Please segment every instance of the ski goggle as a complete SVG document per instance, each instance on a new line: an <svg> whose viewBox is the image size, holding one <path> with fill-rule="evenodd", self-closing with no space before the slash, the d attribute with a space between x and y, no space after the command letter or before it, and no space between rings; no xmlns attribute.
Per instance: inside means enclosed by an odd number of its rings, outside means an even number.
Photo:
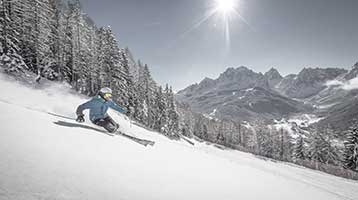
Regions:
<svg viewBox="0 0 358 200"><path fill-rule="evenodd" d="M111 93L108 93L104 94L104 97L107 98L111 98L112 96L112 94Z"/></svg>

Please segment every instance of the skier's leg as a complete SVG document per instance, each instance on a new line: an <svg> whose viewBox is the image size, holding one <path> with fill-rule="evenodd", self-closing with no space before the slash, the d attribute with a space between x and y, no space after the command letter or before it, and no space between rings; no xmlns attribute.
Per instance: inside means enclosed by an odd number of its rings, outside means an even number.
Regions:
<svg viewBox="0 0 358 200"><path fill-rule="evenodd" d="M108 125L112 130L113 132L117 131L118 127L119 129L119 124L118 124L109 116L108 115L105 119L109 122L109 125Z"/></svg>
<svg viewBox="0 0 358 200"><path fill-rule="evenodd" d="M104 128L108 131L108 132L113 133L118 129L118 127L114 121L109 117L105 117L107 118L99 119L94 121L95 124Z"/></svg>
<svg viewBox="0 0 358 200"><path fill-rule="evenodd" d="M118 128L119 128L119 124L114 121L110 116L107 116L106 119L114 126Z"/></svg>

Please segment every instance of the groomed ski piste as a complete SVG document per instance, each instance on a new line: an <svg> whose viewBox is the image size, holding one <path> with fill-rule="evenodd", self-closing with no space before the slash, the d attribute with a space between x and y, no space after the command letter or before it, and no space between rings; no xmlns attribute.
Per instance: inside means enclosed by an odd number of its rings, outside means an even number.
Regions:
<svg viewBox="0 0 358 200"><path fill-rule="evenodd" d="M73 120L76 107L88 99L71 91L68 86L48 82L40 89L34 89L0 75L0 200L7 200L77 199L110 200L219 200L275 200L279 199L302 200L358 200L358 182L337 177L291 164L264 160L250 154L232 150L224 150L192 140L195 144L194 146L185 141L172 141L161 135L131 124L120 114L111 111L110 115L121 125L121 131L130 135L155 141L155 145L145 147L121 136L110 136L89 122L87 113L85 124L78 124Z"/></svg>

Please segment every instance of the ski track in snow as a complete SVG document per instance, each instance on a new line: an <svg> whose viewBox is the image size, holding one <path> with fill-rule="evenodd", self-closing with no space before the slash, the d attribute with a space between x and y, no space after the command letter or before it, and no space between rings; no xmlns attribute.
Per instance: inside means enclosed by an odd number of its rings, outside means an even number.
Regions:
<svg viewBox="0 0 358 200"><path fill-rule="evenodd" d="M222 150L210 145L195 141L195 147L184 141L172 141L157 133L131 124L115 112L110 111L110 115L121 124L121 130L128 134L156 141L154 147L144 147L120 136L109 136L104 134L86 118L84 125L90 128L58 126L55 122L62 121L74 124L75 110L77 105L84 102L87 98L83 96L70 94L68 88L54 84L44 90L36 90L6 81L0 75L0 86L5 95L0 98L0 120L2 124L0 128L0 200L65 199L136 199L156 200L163 199L221 199L226 200L249 199L286 199L299 200L303 199L348 200L358 200L358 182L337 177L289 163L284 163L258 157L250 154L232 150Z"/></svg>

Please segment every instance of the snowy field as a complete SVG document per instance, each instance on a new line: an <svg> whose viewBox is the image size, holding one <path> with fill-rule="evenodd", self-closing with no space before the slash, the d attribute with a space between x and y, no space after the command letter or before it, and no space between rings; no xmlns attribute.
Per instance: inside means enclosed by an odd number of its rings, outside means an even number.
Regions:
<svg viewBox="0 0 358 200"><path fill-rule="evenodd" d="M358 200L358 182L336 177L320 172L289 164L262 160L250 154L229 150L221 150L212 146L197 142L193 146L184 141L171 141L157 133L148 131L131 124L119 114L110 112L114 119L120 123L122 131L135 136L156 141L156 145L145 147L120 136L109 136L93 125L86 119L86 123L80 125L74 121L76 106L85 101L86 97L71 93L66 86L51 83L43 90L33 89L7 81L1 75L0 86L2 93L0 99L0 200L74 199L159 200L211 200L249 200L253 199L268 200L286 199L295 200Z"/></svg>

